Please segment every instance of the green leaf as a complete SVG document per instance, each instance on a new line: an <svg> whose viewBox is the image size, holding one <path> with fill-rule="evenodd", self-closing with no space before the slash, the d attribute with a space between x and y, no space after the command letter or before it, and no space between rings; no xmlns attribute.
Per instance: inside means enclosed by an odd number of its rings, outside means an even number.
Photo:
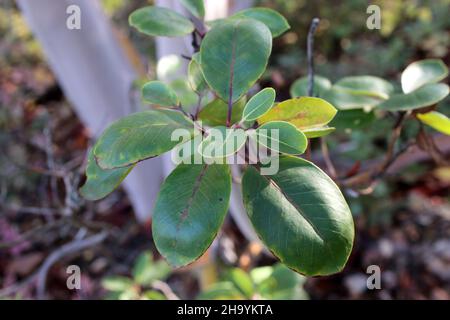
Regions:
<svg viewBox="0 0 450 320"><path fill-rule="evenodd" d="M275 100L276 93L273 88L266 88L261 91L255 95L249 100L244 109L243 114L242 121L252 121L257 119L269 111L273 104Z"/></svg>
<svg viewBox="0 0 450 320"><path fill-rule="evenodd" d="M354 76L343 78L335 83L334 87L339 90L341 90L354 95L362 95L369 96L382 99L387 99L391 95L394 90L393 86L385 80L377 77L371 76Z"/></svg>
<svg viewBox="0 0 450 320"><path fill-rule="evenodd" d="M312 97L303 97L299 98L294 98L282 102L273 107L270 111L260 118L258 119L258 123L263 124L270 121L287 121L294 125L301 130L323 126L329 123L337 113L337 110L329 103L323 99Z"/></svg>
<svg viewBox="0 0 450 320"><path fill-rule="evenodd" d="M273 268L272 266L270 275L259 284L257 289L259 294L265 299L276 300L280 299L283 300L307 299L308 295L304 291L301 286L305 281L305 277L301 276L278 262Z"/></svg>
<svg viewBox="0 0 450 320"><path fill-rule="evenodd" d="M322 98L328 101L340 110L368 109L369 109L380 103L381 99L369 96L358 94L353 94L347 91L338 89L334 86L328 90L323 93Z"/></svg>
<svg viewBox="0 0 450 320"><path fill-rule="evenodd" d="M420 121L438 131L447 135L450 135L450 119L445 115L441 113L434 111L430 111L432 112L424 113L420 113L416 115L417 117Z"/></svg>
<svg viewBox="0 0 450 320"><path fill-rule="evenodd" d="M142 294L141 299L146 300L167 300L167 298L161 293L157 291L153 290L147 290Z"/></svg>
<svg viewBox="0 0 450 320"><path fill-rule="evenodd" d="M304 129L302 131L307 138L316 138L320 137L325 136L335 131L335 128L333 127L323 126L325 127L321 127Z"/></svg>
<svg viewBox="0 0 450 320"><path fill-rule="evenodd" d="M147 102L165 107L174 107L179 104L179 100L177 96L176 92L167 85L160 81L150 81L143 86L142 91L143 99Z"/></svg>
<svg viewBox="0 0 450 320"><path fill-rule="evenodd" d="M244 145L247 139L247 136L244 130L240 129L233 129L222 126L210 128L207 132L207 137L203 139L199 146L198 150L201 155L206 158L225 158L234 154L240 150Z"/></svg>
<svg viewBox="0 0 450 320"><path fill-rule="evenodd" d="M248 214L256 231L262 240L275 255L288 267L298 272L310 276L327 275L342 271L351 252L354 238L354 225L350 210L344 198L339 189L329 177L315 165L303 159L292 157L280 157L279 172L272 176L263 176L253 167L248 167L244 175L242 183L244 203Z"/></svg>
<svg viewBox="0 0 450 320"><path fill-rule="evenodd" d="M219 282L215 283L205 291L200 294L196 299L203 300L244 300L245 298L235 286L232 282Z"/></svg>
<svg viewBox="0 0 450 320"><path fill-rule="evenodd" d="M200 53L201 66L206 81L222 100L235 102L247 92L264 72L269 58L272 46L272 39L270 31L264 24L253 19L232 19L223 22L213 27L206 35L202 42Z"/></svg>
<svg viewBox="0 0 450 320"><path fill-rule="evenodd" d="M204 1L202 0L180 0L181 3L195 16L199 18L203 18L205 16L205 12Z"/></svg>
<svg viewBox="0 0 450 320"><path fill-rule="evenodd" d="M277 37L285 32L290 29L289 23L281 14L274 10L267 8L259 7L243 10L238 12L229 18L251 18L259 21L265 24L269 28L271 32L273 37Z"/></svg>
<svg viewBox="0 0 450 320"><path fill-rule="evenodd" d="M438 82L448 76L448 71L447 67L441 60L437 59L427 59L412 63L404 70L401 77L401 81L403 92L406 94L410 93L426 84L430 83L434 83Z"/></svg>
<svg viewBox="0 0 450 320"><path fill-rule="evenodd" d="M203 124L209 126L222 126L226 125L228 107L226 103L220 99L216 99L209 103L200 111L198 119L203 121ZM246 104L246 100L244 96L243 98L234 103L232 113L231 124L235 124L241 120L244 108Z"/></svg>
<svg viewBox="0 0 450 320"><path fill-rule="evenodd" d="M134 279L138 284L143 285L150 285L156 280L164 280L170 273L171 269L165 261L154 261L151 252L143 252L137 259L133 268L132 274Z"/></svg>
<svg viewBox="0 0 450 320"><path fill-rule="evenodd" d="M155 36L163 36L172 37L188 35L194 31L195 27L193 23L190 20L174 11L166 8L154 6L149 6L137 10L132 13L129 18L129 24L141 32L148 35Z"/></svg>
<svg viewBox="0 0 450 320"><path fill-rule="evenodd" d="M131 288L134 284L132 280L130 278L121 276L111 276L111 277L104 278L102 282L102 286L107 290L115 292L120 292L125 291Z"/></svg>
<svg viewBox="0 0 450 320"><path fill-rule="evenodd" d="M206 90L208 90L208 86L204 78L200 65L197 61L197 59L192 58L192 59L189 64L188 69L188 77L189 83L192 89L200 95L203 95ZM194 55L199 55L199 53L195 53Z"/></svg>
<svg viewBox="0 0 450 320"><path fill-rule="evenodd" d="M185 112L192 113L196 106L198 102L198 95L191 87L188 80L183 78L179 78L174 80L170 83L170 87L174 90L179 98L182 108Z"/></svg>
<svg viewBox="0 0 450 320"><path fill-rule="evenodd" d="M103 169L113 169L128 166L143 160L157 156L170 150L178 144L178 141L172 141L171 135L175 129L184 129L191 133L195 132L193 123L179 112L165 109L160 109L135 113L119 120L106 129L99 139L94 148L94 156L96 157L98 165Z"/></svg>
<svg viewBox="0 0 450 320"><path fill-rule="evenodd" d="M158 250L172 266L178 267L186 265L194 261L204 253L213 241L224 220L228 207L231 189L231 177L229 165L187 165L181 164L172 172L163 184L156 202L152 227L155 243Z"/></svg>
<svg viewBox="0 0 450 320"><path fill-rule="evenodd" d="M344 130L359 129L363 128L375 120L375 116L373 111L368 112L362 109L356 109L352 110L347 110L339 111L336 116L330 124L330 125L335 127L339 130Z"/></svg>
<svg viewBox="0 0 450 320"><path fill-rule="evenodd" d="M274 151L287 154L298 155L305 152L308 142L306 136L292 124L284 121L275 121L266 123L258 128L256 132L258 143Z"/></svg>
<svg viewBox="0 0 450 320"><path fill-rule="evenodd" d="M249 275L244 271L242 269L236 268L232 268L227 274L227 279L229 279L234 285L247 299L251 299L254 293L254 287L253 282Z"/></svg>
<svg viewBox="0 0 450 320"><path fill-rule="evenodd" d="M304 96L308 96L308 77L303 77L296 80L292 85L290 89L290 94L292 98ZM324 77L316 75L314 78L314 82L313 89L314 96L321 97L325 91L331 88L332 84L330 80Z"/></svg>
<svg viewBox="0 0 450 320"><path fill-rule="evenodd" d="M99 167L95 159L92 148L88 155L88 162L86 172L87 179L84 185L79 189L80 193L85 199L93 201L101 199L105 197L117 188L133 168L134 166L125 167L111 170L104 170Z"/></svg>
<svg viewBox="0 0 450 320"><path fill-rule="evenodd" d="M444 99L449 93L449 87L445 84L439 83L437 84L427 84L412 92L407 94L398 94L394 95L389 99L382 103L376 106L378 107L376 108L391 111L401 111L412 110L430 106L435 104Z"/></svg>

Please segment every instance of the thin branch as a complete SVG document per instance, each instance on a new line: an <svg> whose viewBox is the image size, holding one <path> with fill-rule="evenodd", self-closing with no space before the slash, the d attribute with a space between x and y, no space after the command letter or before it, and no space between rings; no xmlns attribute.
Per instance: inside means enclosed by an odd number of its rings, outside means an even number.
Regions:
<svg viewBox="0 0 450 320"><path fill-rule="evenodd" d="M321 140L321 149L324 160L327 167L327 169L332 179L334 180L338 177L337 172L333 163L330 157L328 147L326 140L326 137L323 137L319 140Z"/></svg>
<svg viewBox="0 0 450 320"><path fill-rule="evenodd" d="M57 262L61 259L66 256L93 246L98 244L104 241L109 233L105 231L82 240L76 240L66 244L62 246L58 249L49 255L39 269L36 275L37 277L37 299L44 299L45 297L47 275L49 270L53 264Z"/></svg>
<svg viewBox="0 0 450 320"><path fill-rule="evenodd" d="M314 39L314 35L317 29L320 19L318 18L314 18L311 23L307 39L307 49L308 71L308 96L313 96L314 94Z"/></svg>
<svg viewBox="0 0 450 320"><path fill-rule="evenodd" d="M165 295L168 300L180 300L180 299L172 290L169 285L164 282L157 280L152 283L152 288L160 291Z"/></svg>

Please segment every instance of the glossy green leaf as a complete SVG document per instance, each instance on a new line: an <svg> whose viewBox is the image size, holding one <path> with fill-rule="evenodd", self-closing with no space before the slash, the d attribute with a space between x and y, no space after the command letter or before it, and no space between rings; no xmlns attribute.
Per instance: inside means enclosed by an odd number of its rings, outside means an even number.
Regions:
<svg viewBox="0 0 450 320"><path fill-rule="evenodd" d="M240 150L244 145L247 139L247 136L244 130L240 129L232 129L222 126L210 128L207 132L207 135L200 144L198 150L200 154L206 158L225 158L234 154Z"/></svg>
<svg viewBox="0 0 450 320"><path fill-rule="evenodd" d="M303 77L296 80L292 85L290 89L290 94L292 98L300 97L304 96L308 96L308 77ZM317 97L322 97L324 92L331 88L332 84L330 80L324 77L316 75L314 78L313 95Z"/></svg>
<svg viewBox="0 0 450 320"><path fill-rule="evenodd" d="M137 10L132 13L129 18L129 24L141 32L148 35L155 36L165 36L169 37L182 36L192 33L195 28L193 23L189 19L172 10L163 7L149 6Z"/></svg>
<svg viewBox="0 0 450 320"><path fill-rule="evenodd" d="M202 120L205 125L210 126L222 126L226 125L227 115L228 111L228 107L226 103L220 99L216 99L209 103L200 111L198 119ZM243 98L234 103L233 106L231 124L235 124L241 120L244 108L246 104L246 100L244 96Z"/></svg>
<svg viewBox="0 0 450 320"><path fill-rule="evenodd" d="M95 159L92 148L88 156L88 162L86 172L87 179L84 185L79 189L80 193L85 199L93 201L101 199L105 197L117 188L133 168L134 166L125 167L111 170L104 170L99 167Z"/></svg>
<svg viewBox="0 0 450 320"><path fill-rule="evenodd" d="M347 110L339 111L336 116L330 124L330 125L335 127L339 130L346 130L359 129L363 128L371 123L375 120L375 116L373 111L367 111L360 109L355 109L353 110Z"/></svg>
<svg viewBox="0 0 450 320"><path fill-rule="evenodd" d="M254 293L254 285L252 280L248 274L243 270L238 268L232 268L227 274L226 278L230 280L234 285L247 299L251 299Z"/></svg>
<svg viewBox="0 0 450 320"><path fill-rule="evenodd" d="M174 107L179 104L179 100L177 96L176 92L167 85L160 81L150 81L143 86L142 91L143 99L147 102L161 106L166 107Z"/></svg>
<svg viewBox="0 0 450 320"><path fill-rule="evenodd" d="M156 202L152 227L153 235L157 249L171 265L178 267L186 265L194 261L204 253L213 241L223 222L228 209L231 187L231 177L229 165L187 165L181 164L171 173L163 184Z"/></svg>
<svg viewBox="0 0 450 320"><path fill-rule="evenodd" d="M199 18L203 18L205 14L204 0L180 0L181 3L195 16Z"/></svg>
<svg viewBox="0 0 450 320"><path fill-rule="evenodd" d="M353 94L349 92L344 90L340 90L333 86L332 88L324 92L322 98L328 101L340 110L368 109L369 109L380 103L382 100L376 97L358 94Z"/></svg>
<svg viewBox="0 0 450 320"><path fill-rule="evenodd" d="M252 121L257 119L262 116L269 111L273 104L275 100L276 93L273 88L265 88L250 99L244 108L242 120L245 121Z"/></svg>
<svg viewBox="0 0 450 320"><path fill-rule="evenodd" d="M274 10L267 8L259 7L255 7L257 8L252 8L240 11L233 15L231 18L251 18L259 21L265 24L269 28L271 32L273 37L277 37L285 32L290 29L289 23L281 14Z"/></svg>
<svg viewBox="0 0 450 320"><path fill-rule="evenodd" d="M274 151L287 154L298 155L305 152L308 142L306 136L292 124L284 121L274 121L266 123L258 128L256 131L258 142L264 146Z"/></svg>
<svg viewBox="0 0 450 320"><path fill-rule="evenodd" d="M135 282L141 285L150 285L156 280L164 280L168 276L171 271L170 266L166 262L161 260L155 262L151 253L152 252L143 252L137 259L133 268L132 272Z"/></svg>
<svg viewBox="0 0 450 320"><path fill-rule="evenodd" d="M135 113L121 119L117 121L107 128L101 136L95 146L93 151L99 166L104 169L111 169L128 166L143 160L157 156L170 150L178 144L178 141L172 141L171 135L175 129L184 129L193 134L194 128L193 123L179 112L165 109L159 109Z"/></svg>
<svg viewBox="0 0 450 320"><path fill-rule="evenodd" d="M437 59L427 59L412 63L404 70L401 77L401 81L403 92L407 94L410 93L426 84L430 83L434 83L438 82L448 76L448 68L441 60Z"/></svg>
<svg viewBox="0 0 450 320"><path fill-rule="evenodd" d="M188 77L189 83L192 89L199 94L202 95L204 94L207 89L208 91L208 86L204 78L200 65L197 61L198 60L193 58L190 62L188 68ZM194 55L199 55L199 53L195 53Z"/></svg>
<svg viewBox="0 0 450 320"><path fill-rule="evenodd" d="M272 121L286 121L296 126L299 130L324 126L330 122L338 111L329 103L323 99L312 97L302 97L300 98L295 98L284 101L274 106L270 111L260 118L258 119L258 123L263 124Z"/></svg>
<svg viewBox="0 0 450 320"><path fill-rule="evenodd" d="M333 127L324 126L324 127L311 128L303 129L302 131L307 138L316 138L320 137L325 136L335 131L335 128Z"/></svg>
<svg viewBox="0 0 450 320"><path fill-rule="evenodd" d="M339 90L342 90L348 93L356 95L364 95L382 99L387 99L391 95L394 90L393 86L387 81L383 79L377 77L371 76L353 76L351 77L346 77L341 79L335 83L334 87Z"/></svg>
<svg viewBox="0 0 450 320"><path fill-rule="evenodd" d="M450 119L445 115L441 113L435 111L431 111L431 112L421 114L421 113L417 114L417 118L422 122L436 130L447 135L450 135Z"/></svg>
<svg viewBox="0 0 450 320"><path fill-rule="evenodd" d="M264 24L253 19L231 19L217 25L212 28L206 35L202 42L200 53L201 66L207 83L217 94L222 100L235 102L247 92L264 72L268 61L272 46L272 39L270 31Z"/></svg>
<svg viewBox="0 0 450 320"><path fill-rule="evenodd" d="M271 176L263 176L253 167L248 167L242 181L244 203L248 214L255 229L262 240L275 255L288 267L298 272L310 276L327 275L342 271L351 252L354 238L354 225L350 210L340 190L330 178L314 164L300 158L290 157L280 157L279 172Z"/></svg>
<svg viewBox="0 0 450 320"><path fill-rule="evenodd" d="M407 94L398 94L394 95L389 99L382 103L377 106L376 108L391 111L401 111L412 110L430 106L435 104L444 99L449 93L449 87L445 84L439 83L437 84L427 84L412 92Z"/></svg>

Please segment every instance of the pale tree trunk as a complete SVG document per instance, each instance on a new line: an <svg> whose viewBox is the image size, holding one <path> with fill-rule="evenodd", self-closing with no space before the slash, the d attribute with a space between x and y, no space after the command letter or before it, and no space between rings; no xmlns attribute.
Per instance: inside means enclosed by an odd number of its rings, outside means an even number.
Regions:
<svg viewBox="0 0 450 320"><path fill-rule="evenodd" d="M139 105L134 104L132 100L132 83L137 77L137 73L132 67L119 44L114 32L98 1L90 0L18 0L19 6L29 26L40 43L51 67L67 97L81 121L90 129L94 136L98 136L108 124L115 120L140 109ZM161 182L163 178L161 159L156 158L139 164L124 181L124 186L135 211L138 220L142 222L148 220ZM66 10L69 5L78 5L81 10L81 30L69 30L66 26L66 21L68 17Z"/></svg>

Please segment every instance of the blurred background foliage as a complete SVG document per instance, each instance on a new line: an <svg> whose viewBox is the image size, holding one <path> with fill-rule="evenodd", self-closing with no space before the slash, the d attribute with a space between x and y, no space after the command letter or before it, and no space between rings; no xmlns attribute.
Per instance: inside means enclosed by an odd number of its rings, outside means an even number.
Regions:
<svg viewBox="0 0 450 320"><path fill-rule="evenodd" d="M49 291L52 298L165 299L173 294L182 298L254 298L275 299L372 298L376 299L407 298L417 299L428 298L450 299L450 168L426 161L413 163L382 181L370 195L346 194L356 221L357 237L353 254L343 273L330 277L306 279L287 269L243 238L232 221L228 219L223 232L211 251L214 259L208 257L185 269L172 271L155 255L148 226L137 225L126 197L120 190L107 199L94 204L80 204L83 214L114 226L119 240L110 242L88 251L71 262L78 264L86 271L83 277L83 292L72 294L62 289L66 261L56 265L49 277ZM450 66L450 0L377 0L370 2L382 8L382 30L368 30L366 26L368 0L339 1L273 0L257 0L255 5L269 7L281 12L290 22L291 30L275 40L269 68L262 81L263 86L269 85L277 88L278 100L288 99L290 85L298 78L306 75L306 37L312 17L321 17L321 23L316 34L315 51L316 72L334 81L345 76L370 74L388 79L398 90L400 73L412 61L428 58L439 58ZM47 207L57 200L51 191L53 180L32 168L48 166L48 126L54 134L51 138L55 149L52 157L69 168L80 165L89 141L87 132L76 118L47 65L41 51L12 0L1 0L0 9L0 167L1 190L0 242L18 241L21 231L53 221L47 216L30 216L22 208ZM380 157L386 149L386 138L395 120L378 115L357 129L339 130L328 138L330 149L338 166L350 170L364 161ZM52 247L74 236L73 225L55 234L48 232L40 238L7 248L0 246L0 289L24 279L35 270ZM152 40L133 31L128 26L128 13L152 1L102 0L105 10L117 28L132 40L150 74L156 74L155 46ZM383 271L383 290L367 291L365 268L371 264L380 265ZM400 139L405 143L419 131L417 122L410 121ZM8 297L29 298L36 297L33 289L26 289L18 296L12 294ZM448 98L439 106L441 112L450 115L450 102ZM319 146L314 141L313 152Z"/></svg>

